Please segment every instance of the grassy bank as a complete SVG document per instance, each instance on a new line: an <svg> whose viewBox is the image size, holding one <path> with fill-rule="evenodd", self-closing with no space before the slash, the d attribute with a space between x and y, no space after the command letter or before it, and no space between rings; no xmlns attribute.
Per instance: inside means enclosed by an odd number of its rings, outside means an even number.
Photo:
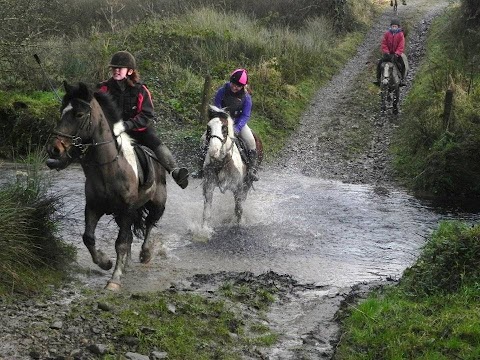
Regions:
<svg viewBox="0 0 480 360"><path fill-rule="evenodd" d="M46 183L38 173L39 166L37 162L37 165L31 165L25 170L19 171L16 179L0 188L0 296L7 295L41 293L46 289L47 285L58 284L67 277L66 267L74 258L75 250L56 236L55 214L59 199L47 193Z"/></svg>
<svg viewBox="0 0 480 360"><path fill-rule="evenodd" d="M64 36L50 36L31 45L30 52L37 52L42 60L43 67L55 85L65 79L71 82L83 81L92 86L109 76L107 65L113 52L127 48L135 55L142 78L151 89L158 118L157 128L162 138L185 163L193 161L204 125L200 107L206 76L212 79L208 88L208 98L212 97L215 90L228 79L229 72L238 67L246 67L249 71L254 105L251 126L263 139L267 158L277 152L298 124L301 115L316 90L332 77L355 52L379 7L378 1L366 0L336 6L337 2L322 0L325 6L306 0L287 6L284 1L274 5L260 2L237 8L227 2L220 6L212 6L206 1L200 5L189 4L179 9L168 8L168 17L159 9L153 9L140 21L122 21L121 12L115 14L115 28L93 26L80 28L76 33L67 28ZM32 86L48 88L31 53L23 53L15 59L31 70L26 72L15 68L18 75L13 83L3 79L5 88L32 90ZM301 16L305 8L310 9L308 16ZM77 11L89 12L82 8Z"/></svg>
<svg viewBox="0 0 480 360"><path fill-rule="evenodd" d="M351 305L346 312L342 321L344 331L337 349L335 359L372 359L478 359L480 355L480 315L478 304L480 297L480 273L478 263L480 248L480 225L472 227L456 222L443 222L424 247L422 254L414 265L406 270L399 284L376 291L358 305Z"/></svg>
<svg viewBox="0 0 480 360"><path fill-rule="evenodd" d="M351 302L340 316L343 331L334 359L476 359L480 357L480 314L477 306L480 296L479 254L480 250L480 226L454 222L443 222L428 240L415 264L406 270L398 284L381 288L359 302ZM479 40L478 4L470 1L452 4L445 14L434 21L429 33L426 59L416 77L415 82L406 100L401 124L397 133L394 150L396 166L406 185L420 194L438 197L478 197L478 178L480 171L475 159L478 147L479 81L480 72L476 62ZM445 113L445 96L448 89L453 92L453 106L448 118Z"/></svg>
<svg viewBox="0 0 480 360"><path fill-rule="evenodd" d="M480 194L480 167L477 160L477 150L480 144L480 69L477 65L480 40L480 27L475 18L466 17L466 12L461 3L455 2L447 12L433 23L429 33L426 59L416 77L413 87L407 97L402 118L403 122L397 135L394 148L395 158L395 165L405 184L419 194L426 196L479 198ZM451 94L453 99L451 107L447 105L447 91Z"/></svg>

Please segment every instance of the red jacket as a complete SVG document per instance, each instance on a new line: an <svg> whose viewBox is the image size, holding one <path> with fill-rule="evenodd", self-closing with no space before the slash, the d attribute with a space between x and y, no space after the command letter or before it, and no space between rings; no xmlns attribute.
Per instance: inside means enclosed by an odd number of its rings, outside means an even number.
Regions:
<svg viewBox="0 0 480 360"><path fill-rule="evenodd" d="M400 56L404 51L405 43L405 39L403 31L401 30L395 33L389 30L384 34L381 45L381 49L382 53L390 54L394 53Z"/></svg>

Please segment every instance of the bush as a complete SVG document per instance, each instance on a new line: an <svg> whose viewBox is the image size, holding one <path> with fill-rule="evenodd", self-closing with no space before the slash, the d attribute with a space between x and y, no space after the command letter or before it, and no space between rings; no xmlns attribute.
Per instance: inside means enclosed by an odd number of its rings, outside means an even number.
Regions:
<svg viewBox="0 0 480 360"><path fill-rule="evenodd" d="M480 225L470 226L464 223L453 221L442 222L431 238L425 245L420 256L415 265L407 269L403 275L401 282L406 291L416 295L430 295L438 293L454 293L464 286L472 285L480 281Z"/></svg>
<svg viewBox="0 0 480 360"><path fill-rule="evenodd" d="M67 275L64 271L66 266L75 258L75 249L71 246L67 245L56 236L56 229L54 216L59 199L54 196L47 194L45 181L38 175L38 170L35 166L24 172L19 172L16 182L6 185L0 189L0 249L0 294L11 293L29 293L43 290L46 284L53 283Z"/></svg>
<svg viewBox="0 0 480 360"><path fill-rule="evenodd" d="M408 185L419 194L443 198L467 197L472 198L480 198L480 166L477 160L477 154L480 143L480 96L478 56L480 40L480 29L465 21L458 9L453 8L435 23L428 41L427 62L423 65L424 69L417 76L414 87L407 97L402 127L396 135L395 146L395 165L400 175ZM444 103L447 90L453 92L453 106L448 120L444 115Z"/></svg>
<svg viewBox="0 0 480 360"><path fill-rule="evenodd" d="M17 93L5 92L0 92L0 157L5 158L17 158L25 156L36 149L44 148L59 116L59 104L52 93L37 92L30 95L25 95Z"/></svg>

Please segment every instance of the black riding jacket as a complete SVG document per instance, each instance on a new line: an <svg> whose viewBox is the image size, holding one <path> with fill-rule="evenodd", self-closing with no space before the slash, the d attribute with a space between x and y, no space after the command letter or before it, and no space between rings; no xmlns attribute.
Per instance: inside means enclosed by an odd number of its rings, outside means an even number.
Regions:
<svg viewBox="0 0 480 360"><path fill-rule="evenodd" d="M149 125L151 125L155 117L151 95L147 87L142 83L135 83L133 87L126 84L124 91L122 90L117 81L112 78L99 84L99 90L110 94L121 111L126 130L139 131L145 131Z"/></svg>

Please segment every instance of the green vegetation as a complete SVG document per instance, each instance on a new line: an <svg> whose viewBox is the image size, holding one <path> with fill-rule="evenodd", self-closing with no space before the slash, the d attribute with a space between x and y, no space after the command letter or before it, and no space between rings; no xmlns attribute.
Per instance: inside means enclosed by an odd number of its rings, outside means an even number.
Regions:
<svg viewBox="0 0 480 360"><path fill-rule="evenodd" d="M375 292L357 306L351 306L342 321L345 332L341 338L335 359L458 359L478 359L480 355L480 315L478 304L480 297L480 276L479 265L480 253L480 224L472 227L455 222L443 222L429 240L416 264L407 270L397 286L384 288Z"/></svg>
<svg viewBox="0 0 480 360"><path fill-rule="evenodd" d="M478 359L480 355L480 313L477 305L480 298L480 226L456 222L442 222L424 246L415 264L406 270L397 285L379 289L357 304L351 304L341 315L343 331L334 359ZM480 69L477 65L480 41L480 3L466 0L451 6L447 12L433 23L428 40L427 60L417 74L414 86L407 99L395 146L396 165L406 184L420 193L444 197L448 195L478 197L480 169L476 160L480 139L479 117ZM453 90L454 96L453 110L449 118L444 117L444 99L447 90Z"/></svg>
<svg viewBox="0 0 480 360"><path fill-rule="evenodd" d="M480 166L477 160L477 155L480 144L480 70L478 63L478 54L480 50L480 29L478 21L479 5L465 1L461 7L457 2L442 16L437 19L432 26L428 40L427 58L416 77L414 85L407 98L402 119L403 123L398 134L394 151L396 159L396 167L405 183L419 194L438 197L459 197L478 198L480 194ZM447 90L453 91L453 108L449 118L445 114L444 104ZM473 13L476 6L477 17L465 17L464 14Z"/></svg>
<svg viewBox="0 0 480 360"><path fill-rule="evenodd" d="M48 85L32 55L38 53L45 71L56 85L64 79L71 82L83 81L92 86L109 76L107 65L112 54L119 49L127 49L135 55L143 79L152 92L158 118L157 126L162 138L181 157L194 157L204 125L200 109L205 76L211 76L210 96L228 77L229 72L238 67L246 67L249 71L254 104L251 126L263 140L267 158L279 150L288 136L297 126L301 115L315 91L333 75L355 52L379 4L371 0L342 4L333 0L314 1L310 0L267 2L250 1L239 3L231 1L217 2L205 0L200 4L191 0L179 5L177 1L164 0L155 5L141 1L124 1L125 8L116 9L113 1L97 2L91 8L85 5L88 1L75 5L76 21L72 21L69 2L56 4L58 8L42 21L43 9L38 9L40 16L36 21L29 15L35 8L36 0L27 10L15 2L5 7L14 12L27 13L22 19L30 19L30 30L38 26L40 36L19 31L8 34L23 40L29 47L19 46L20 41L9 40L16 51L3 58L8 72L12 71L16 76L1 78L0 85L4 88L28 93L41 88L48 90ZM13 125L0 117L6 135ZM6 148L15 147L9 137L2 142ZM131 15L134 5L142 21ZM54 100L53 93L48 93L47 103ZM56 27L51 26L51 17L57 18ZM47 123L41 130L51 130L51 123ZM10 105L0 103L0 110ZM28 104L28 109L37 105ZM11 0L0 0L7 3Z"/></svg>
<svg viewBox="0 0 480 360"><path fill-rule="evenodd" d="M54 125L58 119L58 103L49 93L41 92L34 92L28 95L17 92L0 91L0 158L17 159L21 157L43 148L47 142Z"/></svg>
<svg viewBox="0 0 480 360"><path fill-rule="evenodd" d="M68 246L55 236L56 232L54 215L58 201L56 197L47 194L45 182L39 174L39 168L38 163L29 166L27 171L19 171L15 183L4 185L0 189L0 295L17 294L27 294L44 291L47 284L57 284L66 277L65 268L74 258L74 247Z"/></svg>
<svg viewBox="0 0 480 360"><path fill-rule="evenodd" d="M101 342L109 348L109 353L102 358L107 359L114 359L128 351L134 351L144 354L150 354L153 350L167 352L169 359L242 359L245 354L252 354L256 347L270 346L275 343L277 336L264 324L259 322L252 314L260 311L267 310L274 297L261 300L254 282L241 286L242 297L234 299L222 296L226 286L235 293L239 286L234 284L226 284L211 294L208 298L192 293L178 293L174 291L165 291L153 293L128 294L124 293L89 295L72 303L66 319L72 324L91 324L100 328L110 329L107 335L98 333L98 339L90 338L90 343ZM55 330L42 328L43 324L36 324L38 332L52 332L52 337Z"/></svg>

